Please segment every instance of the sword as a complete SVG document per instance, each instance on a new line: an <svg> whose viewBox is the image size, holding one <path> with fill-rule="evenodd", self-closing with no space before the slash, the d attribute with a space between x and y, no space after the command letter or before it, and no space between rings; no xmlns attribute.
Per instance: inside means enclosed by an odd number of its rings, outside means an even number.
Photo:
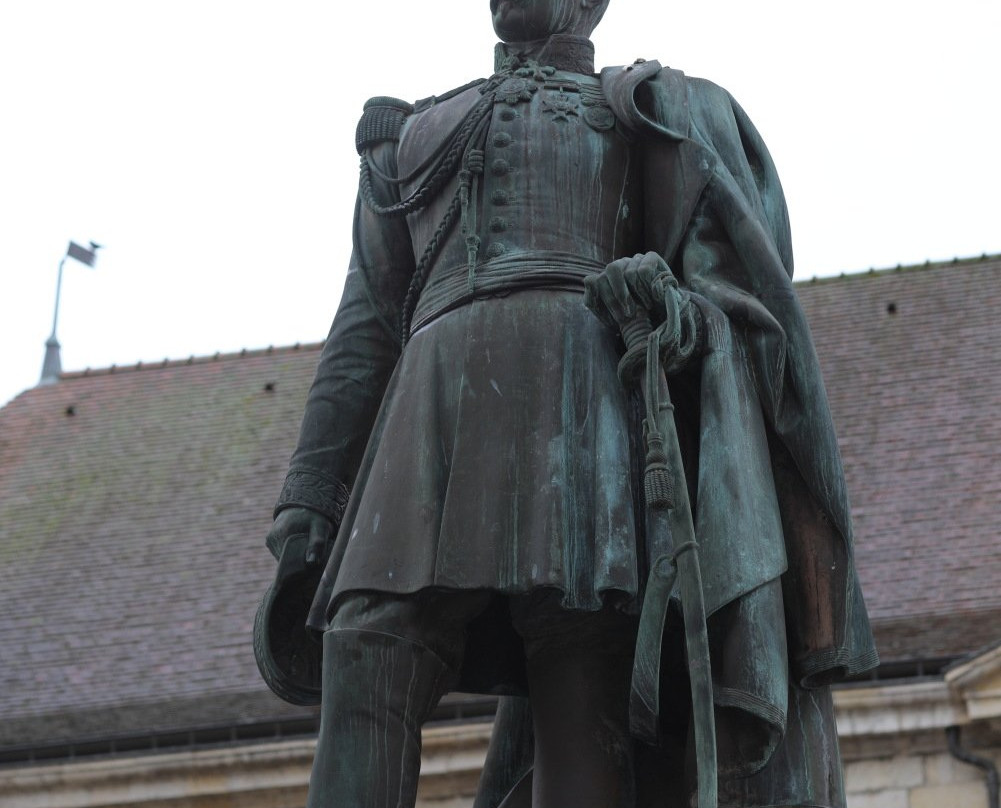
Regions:
<svg viewBox="0 0 1001 808"><path fill-rule="evenodd" d="M661 646L670 596L677 581L682 606L691 689L697 765L698 808L717 808L717 757L712 682L704 596L695 532L669 389L660 358L662 337L666 337L668 349L680 339L680 317L676 299L670 294L665 323L655 331L646 312L640 310L634 318L620 327L627 349L619 368L624 381L637 368L646 411L643 430L646 452L644 476L647 536L666 536L672 552L657 557L651 567L641 615L630 695L630 728L635 737L653 742L658 738Z"/></svg>

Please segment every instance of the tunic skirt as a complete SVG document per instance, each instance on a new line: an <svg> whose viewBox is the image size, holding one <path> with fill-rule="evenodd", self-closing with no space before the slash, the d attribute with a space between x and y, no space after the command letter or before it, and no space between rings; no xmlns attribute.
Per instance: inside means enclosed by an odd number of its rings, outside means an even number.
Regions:
<svg viewBox="0 0 1001 808"><path fill-rule="evenodd" d="M631 611L647 559L640 559L631 454L630 422L631 396L615 373L621 349L619 338L585 308L580 291L528 289L501 296L478 298L448 312L416 331L406 346L386 392L314 608L312 626L322 628L345 592L364 590L407 595L430 587L457 590L487 589L517 595L544 587L560 591L565 609L598 610L608 598Z"/></svg>

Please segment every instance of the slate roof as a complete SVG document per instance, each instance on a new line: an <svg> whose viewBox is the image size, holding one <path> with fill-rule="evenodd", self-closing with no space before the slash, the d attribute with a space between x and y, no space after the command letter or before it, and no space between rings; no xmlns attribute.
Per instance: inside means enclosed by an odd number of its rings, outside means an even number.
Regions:
<svg viewBox="0 0 1001 808"><path fill-rule="evenodd" d="M29 389L0 411L0 749L74 739L256 723L313 715L273 698L258 677L249 642L253 613L274 569L263 543L320 348L319 344L66 375L56 384ZM837 421L854 508L859 567L884 663L955 658L1001 636L1001 555L997 551L1001 515L1001 324L1001 256L806 282L797 287L811 323Z"/></svg>
<svg viewBox="0 0 1001 808"><path fill-rule="evenodd" d="M936 659L968 652L1001 638L1001 288L1001 255L813 281L797 287L811 325L838 432L853 509L858 565L883 664L914 658Z"/></svg>
<svg viewBox="0 0 1001 808"><path fill-rule="evenodd" d="M302 713L270 695L256 671L250 643L253 614L275 566L263 542L296 435L307 388L317 361L317 345L126 369L65 375L60 382L26 391L0 413L0 747L53 740L268 719Z"/></svg>

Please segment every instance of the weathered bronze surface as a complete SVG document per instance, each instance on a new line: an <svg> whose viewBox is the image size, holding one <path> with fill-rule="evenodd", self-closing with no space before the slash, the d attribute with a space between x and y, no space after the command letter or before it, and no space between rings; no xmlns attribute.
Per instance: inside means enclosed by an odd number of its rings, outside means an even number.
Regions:
<svg viewBox="0 0 1001 808"><path fill-rule="evenodd" d="M254 627L257 656L266 681L285 699L323 705L309 806L407 806L415 800L422 724L444 692L455 689L504 695L476 806L590 807L699 804L735 806L842 806L844 800L829 684L875 665L876 655L853 564L851 526L838 449L810 335L791 284L792 260L785 202L769 152L741 107L721 88L650 61L594 72L590 35L609 0L490 0L498 44L493 76L413 104L384 96L368 101L356 132L362 163L352 257L344 293L322 355L268 544L281 565Z"/></svg>

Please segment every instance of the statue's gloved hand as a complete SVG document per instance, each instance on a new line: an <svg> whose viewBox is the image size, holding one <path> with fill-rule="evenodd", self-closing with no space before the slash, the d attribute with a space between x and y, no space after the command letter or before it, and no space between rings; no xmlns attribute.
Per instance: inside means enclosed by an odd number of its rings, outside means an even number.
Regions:
<svg viewBox="0 0 1001 808"><path fill-rule="evenodd" d="M662 343L662 360L668 373L677 372L703 352L704 318L701 308L702 299L681 288L667 264L657 252L648 252L610 262L603 271L585 279L585 304L609 327L619 329L634 319L640 309L648 315L654 328L661 326L670 307L675 313L675 337L668 344Z"/></svg>
<svg viewBox="0 0 1001 808"><path fill-rule="evenodd" d="M335 525L323 514L303 506L292 506L283 509L278 514L266 539L266 544L276 559L280 557L286 542L292 535L309 535L305 553L305 563L310 566L317 565L325 562L336 533Z"/></svg>
<svg viewBox="0 0 1001 808"><path fill-rule="evenodd" d="M627 323L635 317L639 306L651 316L655 325L663 316L665 291L668 286L677 291L677 283L666 262L655 251L619 259L608 264L602 272L585 279L585 303L607 326L618 327Z"/></svg>
<svg viewBox="0 0 1001 808"><path fill-rule="evenodd" d="M274 580L267 590L256 613L254 624L254 651L259 669L266 683L281 698L296 705L315 705L320 703L322 686L322 648L313 630L308 627L308 617L322 578L323 566L331 550L335 526L326 515L299 505L289 505L278 512L265 543L278 561Z"/></svg>

